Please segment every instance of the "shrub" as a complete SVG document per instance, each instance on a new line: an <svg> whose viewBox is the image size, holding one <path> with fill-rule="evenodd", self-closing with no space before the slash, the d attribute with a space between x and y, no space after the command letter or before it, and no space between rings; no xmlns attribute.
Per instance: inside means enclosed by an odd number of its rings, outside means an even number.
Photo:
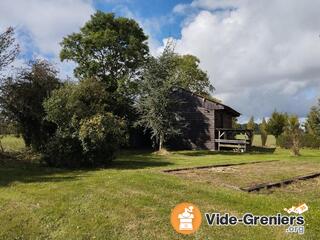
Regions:
<svg viewBox="0 0 320 240"><path fill-rule="evenodd" d="M319 148L320 146L320 138L314 135L306 133L307 134L302 135L301 140L302 147L313 148Z"/></svg>
<svg viewBox="0 0 320 240"><path fill-rule="evenodd" d="M76 138L68 137L64 137L60 135L55 135L57 136L52 137L48 143L43 147L42 151L43 155L42 160L50 166L56 167L77 168L75 167L87 166L86 161L83 157L81 142Z"/></svg>
<svg viewBox="0 0 320 240"><path fill-rule="evenodd" d="M301 135L299 139L300 145L302 147L310 148L314 148L316 149L320 148L320 139L317 137L311 134L306 133L302 135ZM285 134L283 134L279 136L277 140L277 145L283 148L284 148L288 149L292 147L292 140L291 140L289 135Z"/></svg>
<svg viewBox="0 0 320 240"><path fill-rule="evenodd" d="M291 140L289 135L282 133L284 134L282 134L276 139L276 143L279 147L287 149L291 148L292 144L292 140Z"/></svg>
<svg viewBox="0 0 320 240"><path fill-rule="evenodd" d="M298 117L294 115L292 115L287 117L287 123L285 129L285 130L282 134L278 136L277 141L277 145L283 148L289 149L290 148L292 152L292 154L296 156L299 155L300 148L302 147L301 141L303 136Z"/></svg>
<svg viewBox="0 0 320 240"><path fill-rule="evenodd" d="M262 145L263 146L267 145L266 144L268 135L267 130L267 124L265 120L265 118L263 118L262 122L259 126L261 139Z"/></svg>
<svg viewBox="0 0 320 240"><path fill-rule="evenodd" d="M99 114L87 119L82 120L80 124L79 137L85 155L89 162L93 164L104 164L113 159L115 153L120 145L126 140L124 131L125 125L124 121L122 121L114 117L112 113L107 113L103 115Z"/></svg>
<svg viewBox="0 0 320 240"><path fill-rule="evenodd" d="M76 84L67 84L61 88L53 92L52 96L45 101L44 105L47 115L47 120L55 124L57 128L55 135L43 149L44 161L53 166L64 167L83 167L102 165L109 163L114 157L115 153L120 145L126 141L125 126L125 122L106 110L108 105L107 93L104 84L94 79L85 79Z"/></svg>

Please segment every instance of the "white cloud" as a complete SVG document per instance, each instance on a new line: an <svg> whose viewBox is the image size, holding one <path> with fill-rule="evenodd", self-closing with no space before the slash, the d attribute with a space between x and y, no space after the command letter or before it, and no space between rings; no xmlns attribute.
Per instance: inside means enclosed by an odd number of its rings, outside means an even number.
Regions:
<svg viewBox="0 0 320 240"><path fill-rule="evenodd" d="M91 14L95 11L90 0L48 0L44 1L38 0L2 0L0 3L0 29L10 26L16 27L17 37L22 50L22 55L30 55L34 56L47 57L58 60L58 56L60 49L59 43L62 41L63 37L73 32L78 31L81 26L89 19ZM70 74L69 64L59 63L62 67L61 75ZM68 71L64 73L64 69L68 69Z"/></svg>
<svg viewBox="0 0 320 240"><path fill-rule="evenodd" d="M45 1L37 0L31 0L27 1L21 0L2 0L0 3L0 21L3 26L7 26L12 25L21 31L27 32L30 36L39 50L40 53L45 54L52 54L57 55L59 51L59 44L64 36L78 30L90 16L94 12L94 8L91 5L90 1L82 0L49 0Z"/></svg>
<svg viewBox="0 0 320 240"><path fill-rule="evenodd" d="M205 9L210 10L222 9L229 8L234 8L240 6L242 2L243 3L246 1L244 0L195 0L190 4L192 7Z"/></svg>
<svg viewBox="0 0 320 240"><path fill-rule="evenodd" d="M173 12L178 14L182 14L182 15L187 13L191 7L189 4L178 4L173 8Z"/></svg>
<svg viewBox="0 0 320 240"><path fill-rule="evenodd" d="M320 43L319 32L320 16L318 11L320 7L320 1L314 0L308 2L297 0L266 1L262 0L249 1L241 0L235 1L229 0L195 0L189 5L199 11L195 16L187 21L181 30L182 38L177 40L177 51L183 54L190 53L200 57L202 68L208 71L211 80L217 90L216 95L247 116L254 115L258 118L264 116L268 116L275 109L295 113L302 117L306 115L310 106L316 102L316 96L314 92L320 93Z"/></svg>

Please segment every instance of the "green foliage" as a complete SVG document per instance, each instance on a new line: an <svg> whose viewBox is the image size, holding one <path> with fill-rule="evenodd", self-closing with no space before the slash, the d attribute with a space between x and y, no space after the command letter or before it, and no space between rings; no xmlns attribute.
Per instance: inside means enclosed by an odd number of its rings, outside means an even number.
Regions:
<svg viewBox="0 0 320 240"><path fill-rule="evenodd" d="M301 128L300 125L298 117L294 115L292 115L287 117L287 123L285 127L284 131L277 139L277 144L281 147L286 148L290 148L292 152L292 154L296 156L299 155L300 149L302 145L301 141L302 139L303 133Z"/></svg>
<svg viewBox="0 0 320 240"><path fill-rule="evenodd" d="M103 115L99 114L95 115L90 118L84 119L80 122L79 137L84 153L92 163L97 163L96 160L102 160L102 164L109 158L110 159L114 158L114 154L121 144L126 141L125 136L125 122L114 117L113 113L107 113Z"/></svg>
<svg viewBox="0 0 320 240"><path fill-rule="evenodd" d="M141 87L141 95L136 106L137 110L140 115L137 124L141 126L146 130L151 130L152 138L155 142L159 143L159 150L161 150L163 143L171 137L180 134L181 130L182 119L178 112L173 110L179 103L170 96L175 85L178 76L175 74L177 66L176 56L173 51L172 46L168 44L161 56L157 58L151 58L147 67L146 67L144 75L140 85Z"/></svg>
<svg viewBox="0 0 320 240"><path fill-rule="evenodd" d="M106 91L105 84L93 78L91 79L85 79L76 84L67 84L61 88L53 92L52 96L43 103L47 114L47 120L57 125L57 130L54 136L44 150L44 161L53 166L66 167L74 167L104 165L110 162L114 157L114 155L120 144L126 142L125 131L125 122L112 114L105 110L109 108L108 99L108 94Z"/></svg>
<svg viewBox="0 0 320 240"><path fill-rule="evenodd" d="M51 136L56 127L44 119L45 113L42 104L45 99L50 96L50 92L60 86L59 79L56 77L57 73L50 63L45 61L37 60L30 63L28 67L20 70L14 78L7 78L2 84L0 92L0 104L3 116L10 122L16 122L20 131L21 132L27 146L31 146L36 150L40 148L47 140Z"/></svg>
<svg viewBox="0 0 320 240"><path fill-rule="evenodd" d="M116 17L114 14L97 11L85 25L77 32L65 37L61 43L62 49L60 53L61 61L68 60L74 61L78 65L75 69L75 75L80 79L91 78L95 78L104 83L109 105L105 110L126 119L128 126L132 126L136 118L136 114L133 107L134 100L137 95L138 87L138 80L140 79L143 69L149 57L149 49L147 43L147 37L137 22L132 19L121 17Z"/></svg>
<svg viewBox="0 0 320 240"><path fill-rule="evenodd" d="M120 81L126 78L135 79L141 72L141 68L147 60L149 51L146 41L147 37L137 22L131 19L120 17L115 17L113 13L106 14L98 10L85 25L81 28L79 33L74 33L64 38L61 44L62 48L60 55L61 60L71 60L79 64L75 69L75 75L80 78L97 77L104 82L108 88L112 91L116 90Z"/></svg>
<svg viewBox="0 0 320 240"><path fill-rule="evenodd" d="M289 135L282 133L284 134L282 134L279 136L278 137L276 140L277 145L282 148L289 149L291 148L292 144L292 142Z"/></svg>
<svg viewBox="0 0 320 240"><path fill-rule="evenodd" d="M261 140L262 146L265 146L266 144L268 135L267 130L267 124L265 118L263 118L261 123L259 127L260 131Z"/></svg>
<svg viewBox="0 0 320 240"><path fill-rule="evenodd" d="M256 124L255 124L253 115L249 120L249 122L248 122L246 127L249 131L250 130L254 131L255 129ZM251 143L253 142L254 132L250 137L250 143Z"/></svg>
<svg viewBox="0 0 320 240"><path fill-rule="evenodd" d="M273 135L277 138L283 133L288 123L288 117L286 113L280 113L276 111L275 110L272 114L272 115L268 121L267 126L267 132L272 135Z"/></svg>
<svg viewBox="0 0 320 240"><path fill-rule="evenodd" d="M87 159L85 159L83 155L81 143L76 137L72 137L64 135L57 134L51 138L42 149L42 159L48 166L57 167L74 168L82 166L87 166Z"/></svg>
<svg viewBox="0 0 320 240"><path fill-rule="evenodd" d="M305 123L306 131L310 134L316 136L320 138L320 98L319 101L318 106L313 106L310 111L307 117L306 124Z"/></svg>
<svg viewBox="0 0 320 240"><path fill-rule="evenodd" d="M255 126L254 117L252 116L249 120L247 124L247 129L250 130L254 130Z"/></svg>
<svg viewBox="0 0 320 240"><path fill-rule="evenodd" d="M302 129L301 129L298 117L294 115L288 117L288 123L286 127L285 128L285 134L288 135L291 143L291 150L294 156L299 155L300 147L301 147L300 138L302 134Z"/></svg>
<svg viewBox="0 0 320 240"><path fill-rule="evenodd" d="M305 133L304 134L302 133L299 138L300 146L302 148L306 148L319 149L320 147L320 138L317 137L311 134ZM289 135L283 133L283 134L279 136L277 140L277 144L281 147L286 149L290 149L292 146L292 141Z"/></svg>
<svg viewBox="0 0 320 240"><path fill-rule="evenodd" d="M19 48L18 44L15 43L14 33L14 29L11 27L10 27L4 31L4 32L0 34L0 72L7 66L11 63L12 63L14 59L15 59L19 52Z"/></svg>
<svg viewBox="0 0 320 240"><path fill-rule="evenodd" d="M301 136L301 147L304 147L318 149L320 148L320 138L312 134L306 133Z"/></svg>
<svg viewBox="0 0 320 240"><path fill-rule="evenodd" d="M181 87L188 90L201 94L208 94L208 90L212 90L214 88L213 87L210 83L207 73L200 69L199 65L200 61L198 58L192 55L175 55L175 56L177 63L176 71L177 76L178 76L176 84Z"/></svg>

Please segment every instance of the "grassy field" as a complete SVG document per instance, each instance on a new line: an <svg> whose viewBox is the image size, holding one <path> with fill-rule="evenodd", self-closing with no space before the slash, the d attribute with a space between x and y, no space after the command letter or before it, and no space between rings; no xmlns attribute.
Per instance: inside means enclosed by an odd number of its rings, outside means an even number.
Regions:
<svg viewBox="0 0 320 240"><path fill-rule="evenodd" d="M248 193L230 188L220 183L247 185L255 181L269 181L312 171L320 171L320 150L302 150L302 156L293 158L287 150L278 149L273 153L215 153L207 151L181 151L162 156L144 152L123 152L108 169L82 170L72 171L43 167L36 163L32 164L2 156L0 163L0 239L320 239L319 223L320 215L320 184L319 179L308 180L270 191L258 193ZM285 227L248 227L241 225L229 227L209 227L204 221L199 231L190 236L183 236L175 233L170 224L170 211L179 202L191 202L199 206L201 212L227 212L239 216L247 211L256 214L268 214L285 213L282 209L305 202L311 208L304 214L306 221L304 235L291 234L285 233ZM229 176L214 172L203 178L164 173L163 170L167 169L216 164L278 160L281 162L261 163L255 169L253 164L235 168L243 175L227 172ZM217 178L213 182L212 177Z"/></svg>
<svg viewBox="0 0 320 240"><path fill-rule="evenodd" d="M11 151L9 152L16 151L20 151L24 149L25 147L24 141L23 141L22 137L19 137L19 138L12 135L5 135L1 137L0 140L2 144L2 145L6 151Z"/></svg>
<svg viewBox="0 0 320 240"><path fill-rule="evenodd" d="M272 135L268 135L267 139L266 146L272 147L276 146L276 140L274 136ZM261 143L261 136L256 134L257 135L254 135L253 141L253 145L255 146L259 146L263 145Z"/></svg>

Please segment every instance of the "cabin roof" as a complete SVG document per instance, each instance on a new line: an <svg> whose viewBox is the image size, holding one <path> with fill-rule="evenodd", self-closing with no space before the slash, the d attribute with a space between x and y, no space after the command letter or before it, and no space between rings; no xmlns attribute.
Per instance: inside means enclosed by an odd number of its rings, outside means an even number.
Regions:
<svg viewBox="0 0 320 240"><path fill-rule="evenodd" d="M188 93L196 96L203 99L204 100L212 102L223 107L224 108L220 110L225 110L232 114L233 116L238 117L242 114L240 113L234 109L226 105L221 103L220 101L212 99L209 98L196 93L190 91L183 88L179 88L182 90Z"/></svg>

